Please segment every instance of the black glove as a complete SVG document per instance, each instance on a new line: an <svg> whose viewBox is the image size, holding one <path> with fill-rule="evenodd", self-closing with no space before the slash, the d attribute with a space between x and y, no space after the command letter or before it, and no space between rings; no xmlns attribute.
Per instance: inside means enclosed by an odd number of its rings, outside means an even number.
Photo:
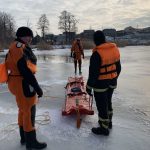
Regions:
<svg viewBox="0 0 150 150"><path fill-rule="evenodd" d="M92 95L92 90L86 87L86 91L91 97Z"/></svg>
<svg viewBox="0 0 150 150"><path fill-rule="evenodd" d="M41 88L39 87L41 86L36 86L35 90L38 96L38 98L42 97L43 96L43 92Z"/></svg>
<svg viewBox="0 0 150 150"><path fill-rule="evenodd" d="M72 55L72 53L71 51L70 57L74 57Z"/></svg>

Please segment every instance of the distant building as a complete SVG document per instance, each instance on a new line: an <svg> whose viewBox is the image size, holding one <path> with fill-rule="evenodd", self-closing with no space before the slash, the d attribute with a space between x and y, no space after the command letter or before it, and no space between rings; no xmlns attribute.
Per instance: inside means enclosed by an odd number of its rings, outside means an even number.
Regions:
<svg viewBox="0 0 150 150"><path fill-rule="evenodd" d="M103 31L105 35L105 36L116 37L117 31L116 33L116 29L104 29Z"/></svg>
<svg viewBox="0 0 150 150"><path fill-rule="evenodd" d="M134 45L136 42L136 45L141 43L145 43L150 45L150 27L144 28L133 28L132 26L128 26L130 27L127 27L123 30L116 31L116 29L104 29L103 31L106 37L107 41L110 41L115 42L119 40L124 40L128 41L128 44ZM51 44L61 44L59 45L71 44L74 39L77 38L81 38L82 41L87 44L88 42L88 44L92 42L93 42L93 37L95 30L90 29L88 30L82 30L84 31L78 34L77 34L74 32L63 32L63 34L56 35L52 34L49 34L45 35L45 40ZM35 45L35 44L39 43L42 38L38 35L36 35L33 39L32 43ZM135 41L140 40L137 42ZM67 38L66 37L67 35ZM67 43L66 41L67 40Z"/></svg>
<svg viewBox="0 0 150 150"><path fill-rule="evenodd" d="M82 39L93 40L93 36L95 31L90 29L91 30L84 30L81 34L80 32L80 36Z"/></svg>
<svg viewBox="0 0 150 150"><path fill-rule="evenodd" d="M136 29L131 26L127 27L123 30L126 32L130 32L129 33L137 31L137 29Z"/></svg>
<svg viewBox="0 0 150 150"><path fill-rule="evenodd" d="M131 27L133 26L130 26L126 28L125 27L124 31L126 35L135 34L136 34L142 29L138 29Z"/></svg>
<svg viewBox="0 0 150 150"><path fill-rule="evenodd" d="M67 43L69 43L73 40L75 39L76 33L74 32L62 32L64 33L62 34L67 36Z"/></svg>
<svg viewBox="0 0 150 150"><path fill-rule="evenodd" d="M60 35L56 35L56 44L59 44L64 45L65 41L65 35L63 34L58 34Z"/></svg>
<svg viewBox="0 0 150 150"><path fill-rule="evenodd" d="M56 36L56 43L59 44L70 44L72 40L73 41L75 39L76 33L74 32L63 32L63 34L60 34Z"/></svg>
<svg viewBox="0 0 150 150"><path fill-rule="evenodd" d="M38 35L36 35L32 40L32 44L35 45L40 42L42 38Z"/></svg>
<svg viewBox="0 0 150 150"><path fill-rule="evenodd" d="M118 37L123 36L125 35L125 31L124 30L120 30L116 32L116 36Z"/></svg>
<svg viewBox="0 0 150 150"><path fill-rule="evenodd" d="M54 43L55 39L55 38L54 34L46 34L45 37L46 42L52 44Z"/></svg>
<svg viewBox="0 0 150 150"><path fill-rule="evenodd" d="M144 28L138 31L140 33L146 33L150 34L150 27L146 27L148 28Z"/></svg>

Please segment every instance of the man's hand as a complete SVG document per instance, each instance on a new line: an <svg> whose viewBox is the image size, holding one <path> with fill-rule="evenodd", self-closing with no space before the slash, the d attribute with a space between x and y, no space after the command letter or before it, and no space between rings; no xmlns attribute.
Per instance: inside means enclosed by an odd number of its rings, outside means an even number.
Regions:
<svg viewBox="0 0 150 150"><path fill-rule="evenodd" d="M40 89L40 85L36 90L36 92L38 96L38 98L42 97L43 96L43 92L41 88Z"/></svg>

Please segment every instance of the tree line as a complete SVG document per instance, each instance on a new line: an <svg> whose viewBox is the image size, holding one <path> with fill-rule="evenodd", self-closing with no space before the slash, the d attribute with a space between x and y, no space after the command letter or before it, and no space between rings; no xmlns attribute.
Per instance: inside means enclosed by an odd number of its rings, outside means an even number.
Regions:
<svg viewBox="0 0 150 150"><path fill-rule="evenodd" d="M15 21L13 17L9 14L4 12L0 12L0 49L4 47L8 47L7 46L12 40L14 36L15 32Z"/></svg>
<svg viewBox="0 0 150 150"><path fill-rule="evenodd" d="M60 17L59 15L58 29L60 29L65 35L65 39L66 43L68 41L70 41L71 37L70 38L71 34L69 33L73 32L77 32L77 25L78 21L72 13L68 12L65 9L63 12L62 10ZM50 23L49 25L49 20L47 19L46 14L42 14L37 24L38 24L38 29L42 30L41 31L42 38L44 39L46 34L49 29Z"/></svg>
<svg viewBox="0 0 150 150"><path fill-rule="evenodd" d="M4 12L0 12L0 45L0 49L5 48L7 48L10 43L14 38L15 37L16 25L15 19L9 14ZM77 32L77 25L78 21L74 15L72 13L65 10L64 11L63 10L58 18L59 19L58 24L58 29L62 31L63 34L64 32L65 38L65 42L70 41L70 34L72 32ZM45 40L45 36L49 31L50 23L46 15L47 14L42 14L39 19L37 23L37 29L41 31L41 35L43 40ZM26 25L23 25L30 27L29 20L28 20Z"/></svg>

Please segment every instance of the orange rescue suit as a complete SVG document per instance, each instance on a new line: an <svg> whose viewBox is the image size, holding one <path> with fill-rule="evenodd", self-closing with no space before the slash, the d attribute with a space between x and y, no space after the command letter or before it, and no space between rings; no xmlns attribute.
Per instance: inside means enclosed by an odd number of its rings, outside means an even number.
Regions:
<svg viewBox="0 0 150 150"><path fill-rule="evenodd" d="M83 55L83 47L81 43L82 42L78 43L77 41L78 40L74 41L71 48L71 52L73 52L73 56L75 60L81 60L81 55Z"/></svg>
<svg viewBox="0 0 150 150"><path fill-rule="evenodd" d="M110 79L116 78L117 76L116 66L115 63L120 60L120 55L119 51L117 47L114 43L105 43L101 45L94 48L93 51L93 52L97 51L100 56L101 59L100 74L98 78L99 80Z"/></svg>
<svg viewBox="0 0 150 150"><path fill-rule="evenodd" d="M25 44L23 44L17 41L14 41L10 46L6 61L6 63L7 69L9 73L8 82L8 87L11 93L15 96L18 108L19 108L18 117L18 124L19 126L23 126L24 131L29 132L35 129L34 128L31 118L31 109L37 102L37 100L36 93L35 93L30 97L25 96L23 88L23 82L24 80L22 75L21 75L19 70L17 66L18 61L23 57L24 53ZM27 60L27 65L33 74L35 73L37 69L35 64L32 64L30 60Z"/></svg>

